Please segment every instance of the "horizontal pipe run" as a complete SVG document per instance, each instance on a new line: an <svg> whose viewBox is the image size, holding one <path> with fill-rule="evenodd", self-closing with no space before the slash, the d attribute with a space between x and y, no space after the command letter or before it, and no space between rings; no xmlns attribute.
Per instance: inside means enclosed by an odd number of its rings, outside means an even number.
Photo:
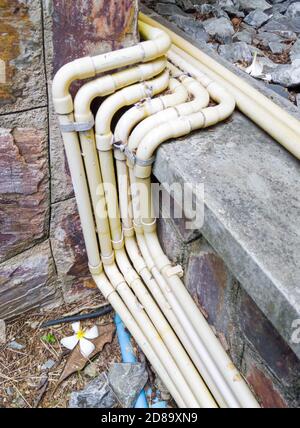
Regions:
<svg viewBox="0 0 300 428"><path fill-rule="evenodd" d="M73 112L73 101L69 91L70 86L73 81L80 79L86 79L106 71L110 71L115 69L140 62L147 62L157 58L165 54L170 46L170 38L166 33L139 21L139 29L144 38L150 39L135 46L126 48L92 57L86 57L75 60L66 64L58 70L53 79L52 88L53 101L55 109L58 114L67 114Z"/></svg>
<svg viewBox="0 0 300 428"><path fill-rule="evenodd" d="M300 159L300 130L299 121L246 82L241 78L232 72L199 49L166 27L141 12L139 16L140 21L161 29L167 33L171 39L175 50L186 59L196 64L209 76L217 82L224 86L228 91L234 95L239 109L254 122L256 123L297 158ZM261 112L268 118L265 121L261 120Z"/></svg>

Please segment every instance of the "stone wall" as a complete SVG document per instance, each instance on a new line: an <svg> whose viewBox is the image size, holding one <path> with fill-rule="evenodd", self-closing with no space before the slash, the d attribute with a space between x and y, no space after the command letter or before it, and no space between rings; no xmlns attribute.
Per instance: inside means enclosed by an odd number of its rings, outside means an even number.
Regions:
<svg viewBox="0 0 300 428"><path fill-rule="evenodd" d="M277 331L236 279L215 250L201 235L191 235L190 231L185 229L185 220L159 218L159 233L164 249L174 263L178 263L184 266L185 274L184 281L188 289L225 349L248 382L263 407L272 408L299 407L300 377L300 364L299 360Z"/></svg>
<svg viewBox="0 0 300 428"><path fill-rule="evenodd" d="M51 83L54 73L65 63L81 56L98 54L136 43L138 39L137 26L137 0L79 0L75 2L68 0L0 0L0 57L1 61L0 86L0 296L0 318L7 319L35 307L60 303L64 300L68 302L96 291L88 272L82 236L70 178L61 139L51 101ZM73 92L78 88L78 84L72 87Z"/></svg>

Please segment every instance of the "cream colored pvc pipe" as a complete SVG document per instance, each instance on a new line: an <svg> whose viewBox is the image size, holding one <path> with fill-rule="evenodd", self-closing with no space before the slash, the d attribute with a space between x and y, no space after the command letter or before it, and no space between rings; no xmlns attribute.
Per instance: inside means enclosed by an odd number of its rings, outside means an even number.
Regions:
<svg viewBox="0 0 300 428"><path fill-rule="evenodd" d="M105 209L105 203L102 199L101 205L97 197L100 193L104 199L104 193L99 166L97 160L97 154L95 149L94 138L90 139L91 133L81 132L80 137L83 147L85 147L84 153L84 157L92 200L94 205L94 210L97 214L96 216L99 229L99 237L102 254L102 258L104 265L104 269L106 273L113 285L126 302L135 318L138 324L143 326L146 331L146 334L152 345L156 350L164 361L167 361L166 366L172 368L172 373L176 373L176 379L177 385L181 383L181 388L187 398L187 404L191 406L198 405L196 401L190 397L191 395L180 377L181 375L168 353L164 345L156 340L157 335L149 319L138 307L134 296L128 287L123 277L119 272L113 261L113 256L109 251L113 251L110 244L110 250L107 241L107 234L103 236L102 230L109 231L109 227ZM121 264L121 269L125 276L131 287L141 289L142 284L136 274L127 264L122 249L121 243L115 248L117 260L119 265ZM152 82L154 90L158 90L158 84L165 88L165 80L160 77ZM108 253L108 254L103 253L103 246ZM96 95L100 92L98 86ZM109 244L110 242L110 232L106 232L109 234Z"/></svg>
<svg viewBox="0 0 300 428"><path fill-rule="evenodd" d="M67 114L73 112L73 102L69 90L71 83L76 80L89 78L106 71L110 71L122 67L140 62L147 62L157 58L165 54L170 46L170 38L165 32L141 22L139 22L139 30L141 35L145 38L150 39L135 46L115 51L92 57L86 57L75 60L66 64L58 70L53 80L52 89L53 100L55 109L58 114Z"/></svg>
<svg viewBox="0 0 300 428"><path fill-rule="evenodd" d="M184 330L181 326L176 316L157 283L153 278L151 272L153 273L154 264L151 259L149 270L144 260L140 255L140 251L143 256L145 244L139 248L136 243L135 239L131 237L125 237L126 249L137 271L142 277L154 298L170 323L189 355L195 357L191 360L198 362L197 368L201 367L201 372L206 369L201 363L193 346L188 339ZM129 231L128 226L131 228L131 223L128 217L125 219L128 211L126 201L121 195L128 195L127 170L125 161L117 158L116 162L117 168L118 183L120 203L121 216ZM223 408L227 406L218 391L213 384L213 390L221 403ZM198 374L192 380L193 383L197 383ZM153 319L157 318L157 314L153 313L152 318L149 312L149 316ZM209 407L213 407L213 402L208 402ZM138 289L136 293L139 298ZM177 357L182 359L182 355ZM181 363L185 363L183 359ZM168 287L164 284L166 289Z"/></svg>
<svg viewBox="0 0 300 428"><path fill-rule="evenodd" d="M165 344L142 307L139 303L133 292L132 292L115 264L104 265L104 269L110 281L132 314L144 334L149 341L155 352L158 356L171 379L182 396L184 401L188 407L201 407L192 393ZM117 262L121 264L120 269L124 269L123 273L126 273L127 279L133 273L128 270L128 265L126 262L125 257L121 257ZM131 286L134 286L134 280L130 279ZM139 286L142 287L141 280ZM118 258L117 253L116 256Z"/></svg>
<svg viewBox="0 0 300 428"><path fill-rule="evenodd" d="M132 129L134 126L145 118L161 111L169 107L186 101L188 97L188 91L182 83L175 79L171 77L169 84L169 89L172 93L152 99L149 99L131 108L126 112L122 116L118 122L115 131L115 141L121 141L127 144L127 140L124 140L119 130L125 128L129 123Z"/></svg>
<svg viewBox="0 0 300 428"><path fill-rule="evenodd" d="M230 394L230 390L219 372L209 358L209 355L205 351L203 344L193 333L193 329L183 312L171 293L167 291L169 288L164 286L165 295L170 299L170 302L176 310L176 314L180 315L179 319L187 332L188 331L193 342L197 350L199 350L202 357L202 360L196 357L194 361L201 370L201 372L208 385L213 392L218 401L219 405L223 407L229 406L232 407L239 407L238 401ZM224 91L219 95L215 94L215 86L212 86L212 82L209 83L211 93L214 99L226 105L227 106L231 104L231 112L234 107L234 102L225 101L225 96ZM148 183L149 188L145 189L139 189L141 194L140 200L144 200L151 201L150 184L150 179ZM149 137L147 140L148 144L150 140L155 144L156 139ZM165 128L169 128L169 123L165 123ZM187 112L189 108L186 108L181 111ZM152 136L153 132L149 132L149 136ZM225 395L226 399L223 399L222 393ZM152 126L155 130L155 121ZM225 114L226 109L221 110ZM149 167L145 168L149 173ZM149 222L154 223L152 218ZM218 110L218 106L213 108ZM194 111L192 107L190 111ZM148 198L144 196L148 194ZM206 364L202 364L204 360ZM164 138L166 136L162 134ZM221 387L221 393L219 390Z"/></svg>
<svg viewBox="0 0 300 428"><path fill-rule="evenodd" d="M300 130L299 121L255 89L241 78L220 64L212 58L167 28L151 18L141 13L139 15L141 22L147 23L166 32L170 37L175 46L173 48L178 53L187 60L197 66L209 76L213 79L218 82L234 96L239 109L254 122L288 150L296 157L300 160Z"/></svg>
<svg viewBox="0 0 300 428"><path fill-rule="evenodd" d="M92 115L90 108L92 100L98 96L103 96L113 93L117 89L126 85L126 79L131 83L152 77L162 71L166 65L165 59L159 59L149 63L140 65L124 71L107 76L102 77L87 83L80 88L74 100L75 118L77 122L87 122L91 119ZM101 181L100 168L92 168L98 155L96 150L94 133L93 129L80 134L81 147L86 168L86 173L89 181L89 185L94 208L96 206L95 214L95 218L98 234L101 244L101 250L102 258L106 258L110 260L112 256L112 249L110 233L108 222L104 220L102 214L105 210L106 204L104 194L101 187L97 187ZM82 227L86 227L90 230L91 226L91 222L87 225L84 219ZM96 252L91 254L97 254Z"/></svg>
<svg viewBox="0 0 300 428"><path fill-rule="evenodd" d="M143 36L154 40L141 43L137 46L93 57L88 57L75 60L63 66L56 74L53 80L52 87L53 103L58 116L60 125L68 125L74 122L73 109L73 101L69 91L69 87L74 80L92 77L99 73L141 61L145 62L163 55L167 51L170 46L170 38L163 32L147 25L139 22L139 28ZM76 132L62 132L63 139L68 160L69 166L83 232L84 239L91 272L97 273L101 265L94 225L93 215L89 201L88 190L86 182L84 178L84 170L82 162L79 158L80 150L78 138Z"/></svg>
<svg viewBox="0 0 300 428"><path fill-rule="evenodd" d="M167 349L162 341L157 339L158 336L155 329L143 310L139 309L136 303L136 299L124 280L138 293L143 304L148 308L149 306L149 296L145 293L141 295L144 289L143 285L135 271L132 269L122 248L123 244L122 239L119 240L117 235L112 232L113 242L117 262L125 278L121 275L113 261L113 257L106 256L102 258L104 265L104 269L111 282L126 303L138 323L160 357L165 362L165 366L175 378L175 383L187 401L188 406L198 406L198 402L194 398L186 384L184 379L179 371ZM99 212L99 201L95 197L96 193L104 194L99 167L95 160L95 147L90 140L86 142L86 132L80 133L81 143L86 143L84 155L88 177L91 196L97 216L101 222L101 229L109 230L108 223L105 211L105 204L101 203L102 212ZM166 85L166 77L169 73L165 73L159 77L148 82L149 87L151 85L154 92L165 89ZM105 170L102 171L105 182L114 184L113 163L109 162L105 164ZM165 323L161 329L164 333L163 338L168 341L168 337L172 338L172 332L169 326ZM116 199L109 190L109 202L114 197L113 205L116 206ZM158 314L155 310L156 316L156 324L164 318ZM114 224L117 225L118 221L118 211L115 213ZM102 247L103 234L99 232L100 247ZM135 85L135 88L146 90L145 85ZM106 238L104 244L107 249ZM106 115L109 112L105 108ZM112 230L118 230L117 226ZM185 363L189 361L187 357ZM120 93L124 93L125 89Z"/></svg>
<svg viewBox="0 0 300 428"><path fill-rule="evenodd" d="M211 98L219 104L217 106L209 107L200 110L199 103L196 102L197 100L182 105L175 108L164 111L159 118L157 115L152 116L153 120L151 130L138 145L136 155L139 160L149 160L158 146L165 141L172 138L177 138L188 134L195 130L208 127L226 119L232 114L235 108L235 101L220 85L214 82L210 82L206 88ZM151 172L151 167L146 167L135 165L135 176L143 178L149 176ZM161 117L170 112L167 123L161 123ZM131 139L129 139L129 148L134 149ZM155 126L155 119L157 119L157 126Z"/></svg>
<svg viewBox="0 0 300 428"><path fill-rule="evenodd" d="M91 110L91 101L97 97L104 97L110 95L123 87L127 86L150 79L164 71L167 63L165 57L161 57L150 62L138 65L113 74L109 74L98 78L87 83L80 88L77 93L74 100L74 105L75 117L77 122L87 122L93 118Z"/></svg>
<svg viewBox="0 0 300 428"><path fill-rule="evenodd" d="M92 276L97 286L105 298L107 299L114 309L120 316L129 331L135 339L137 343L163 382L179 407L183 408L187 407L180 393L179 393L169 375L161 363L160 359L158 358L151 345L136 322L132 315L120 297L106 277L104 273Z"/></svg>
<svg viewBox="0 0 300 428"><path fill-rule="evenodd" d="M63 137L65 145L73 183L81 220L84 232L84 236L87 247L87 251L90 257L90 268L93 275L101 272L101 263L99 263L99 254L97 246L95 243L95 237L94 228L88 195L88 189L86 183L77 136L76 132L64 132ZM89 77L93 74L81 68L82 62L77 61L75 65L73 62L70 66L65 66L56 76L53 83L53 88L54 102L57 112L62 116L59 116L60 123L68 125L74 121L73 115L67 113L72 111L72 100L69 94L69 86L72 80L76 78L84 78ZM157 366L156 361L153 361L153 365L157 370L159 374L171 392L172 386L164 377ZM185 404L177 392L177 395L175 389L172 394L180 406ZM124 65L132 61L132 57L124 62L124 58L120 61L116 61L116 66ZM99 275L94 277L98 284ZM142 343L140 344L143 349Z"/></svg>
<svg viewBox="0 0 300 428"><path fill-rule="evenodd" d="M215 403L197 372L179 342L150 295L144 286L139 280L129 262L123 250L115 247L115 251L117 263L127 282L130 285L150 316L177 364L195 395L198 399L201 406L208 407L216 407ZM138 97L140 98L145 95L141 93L142 85L135 85L131 87L126 88L107 99L101 106L98 111L96 118L96 140L103 142L102 137L107 137L110 133L110 121L116 111L125 104L136 102ZM113 172L113 165L112 152L107 147L100 146L100 164L104 183L109 183L112 188L116 188L115 178ZM112 234L113 243L120 242L121 228L119 217L113 218L109 216ZM111 195L107 191L106 196L108 210L111 204L115 208L116 201L111 199ZM185 392L185 396L188 400L188 392ZM98 131L102 131L102 136ZM183 381L181 387L183 390Z"/></svg>
<svg viewBox="0 0 300 428"><path fill-rule="evenodd" d="M199 356L195 347L199 340L197 335L193 334L193 329L188 321L181 308L166 282L157 269L149 252L143 234L136 227L139 246L137 246L136 242L132 236L132 220L131 206L129 198L127 170L125 157L120 156L120 151L116 151L116 163L118 180L119 192L120 209L122 221L125 228L125 243L127 251L136 269L141 276L176 333L184 347L187 351L195 365L206 381L209 388L220 407L229 407L224 399L215 380L213 380ZM128 122L123 122L121 118L116 126L115 137L118 140L127 141L129 133L135 121L133 117L132 123ZM205 348L201 350L201 354L205 356ZM232 403L237 408L236 401ZM128 238L127 231L131 232ZM139 250L143 257L143 259L139 254ZM126 175L126 179L122 178ZM189 331L189 335L185 334ZM199 345L203 347L203 343ZM152 274L155 279L152 279ZM170 301L171 305L167 302Z"/></svg>
<svg viewBox="0 0 300 428"><path fill-rule="evenodd" d="M142 139L151 131L164 123L168 123L176 119L176 120L181 116L186 116L197 112L209 104L209 93L201 84L191 77L183 75L180 79L187 89L189 93L193 95L194 99L192 101L183 103L166 109L161 113L154 114L146 119L135 127L128 140L128 146L131 151L135 151L138 147Z"/></svg>
<svg viewBox="0 0 300 428"><path fill-rule="evenodd" d="M258 405L256 401L245 383L237 371L233 366L229 358L216 338L202 315L198 310L193 300L178 277L172 272L169 261L161 249L155 230L155 222L151 216L152 211L151 198L150 179L145 180L144 177L149 177L150 174L149 167L142 167L136 164L135 169L135 174L138 178L146 187L142 192L140 188L141 195L140 199L141 207L145 209L146 215L142 222L147 244L157 266L175 293L177 300L184 303L183 307L188 307L189 318L192 323L198 332L201 340L211 335L210 340L210 348L207 341L205 344L208 349L218 346L219 357L215 357L216 348L210 353L211 357L216 358L217 367L213 367L215 372L210 375L215 376L218 372L224 374L231 391L235 393L233 398L223 380L223 392L226 392L226 398L232 407L236 407L235 403L239 403L243 407ZM234 108L234 101L229 97L228 103L226 100L226 92L217 85L211 82L207 87L213 99L220 102L219 106L206 109L205 115L197 113L187 117L181 117L176 121L177 127L176 131L170 123L160 126L165 128L165 132L158 128L160 132L155 135L156 130L147 135L144 140L138 148L136 156L144 161L157 145L155 138L158 137L158 144L172 136L183 135L199 126L206 124L216 123L231 114ZM200 319L202 325L206 330L204 334L198 330L200 326ZM187 122L189 117L191 117L191 122ZM239 382L235 383L238 377ZM146 154L144 157L144 150Z"/></svg>

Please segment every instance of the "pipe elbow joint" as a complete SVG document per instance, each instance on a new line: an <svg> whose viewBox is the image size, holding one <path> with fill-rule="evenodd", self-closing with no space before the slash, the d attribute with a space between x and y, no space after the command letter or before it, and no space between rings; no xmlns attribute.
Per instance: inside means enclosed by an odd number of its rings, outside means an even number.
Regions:
<svg viewBox="0 0 300 428"><path fill-rule="evenodd" d="M54 77L52 85L52 90L53 100L55 111L59 114L70 114L73 110L73 101L71 96L69 92L69 88L72 82L78 79L84 79L90 77L94 77L96 73L95 72L93 61L91 57L85 57L73 61L66 64L61 67L57 72Z"/></svg>

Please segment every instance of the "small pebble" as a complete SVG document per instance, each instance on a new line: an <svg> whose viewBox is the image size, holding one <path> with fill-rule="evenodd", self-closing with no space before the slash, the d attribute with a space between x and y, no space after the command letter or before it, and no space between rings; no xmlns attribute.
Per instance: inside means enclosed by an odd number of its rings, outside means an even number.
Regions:
<svg viewBox="0 0 300 428"><path fill-rule="evenodd" d="M6 324L4 320L2 319L0 319L0 344L5 344L6 342Z"/></svg>
<svg viewBox="0 0 300 428"><path fill-rule="evenodd" d="M5 393L9 396L12 396L14 393L14 389L11 387L7 387L5 391L7 392Z"/></svg>
<svg viewBox="0 0 300 428"><path fill-rule="evenodd" d="M84 372L84 373L87 377L94 378L99 375L99 371L97 365L95 363L91 363L85 367Z"/></svg>
<svg viewBox="0 0 300 428"><path fill-rule="evenodd" d="M15 350L21 350L25 348L25 346L21 344L16 341L13 341L8 344L8 348Z"/></svg>
<svg viewBox="0 0 300 428"><path fill-rule="evenodd" d="M55 363L56 364L54 360L50 359L48 360L41 366L41 370L43 371L45 370L49 370L54 367Z"/></svg>

